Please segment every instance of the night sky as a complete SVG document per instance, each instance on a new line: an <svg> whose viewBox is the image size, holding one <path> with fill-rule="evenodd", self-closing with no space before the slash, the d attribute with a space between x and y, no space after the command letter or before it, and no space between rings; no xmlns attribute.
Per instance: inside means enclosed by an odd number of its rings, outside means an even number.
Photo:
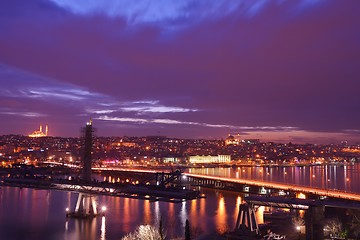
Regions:
<svg viewBox="0 0 360 240"><path fill-rule="evenodd" d="M341 141L360 142L360 0L206 0L182 1L158 0L154 1L136 0L0 0L0 134L28 134L37 129L40 123L49 125L49 133L53 136L79 136L81 128L91 116L99 136L136 136L159 135L184 138L224 138L229 134L239 134L244 138L259 138L264 141L290 142L337 143Z"/></svg>

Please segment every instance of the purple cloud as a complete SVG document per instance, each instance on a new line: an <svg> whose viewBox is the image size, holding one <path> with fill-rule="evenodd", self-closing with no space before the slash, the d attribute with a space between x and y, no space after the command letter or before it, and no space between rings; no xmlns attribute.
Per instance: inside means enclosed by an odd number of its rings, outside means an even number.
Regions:
<svg viewBox="0 0 360 240"><path fill-rule="evenodd" d="M24 113L32 113L31 121L37 126L36 121L51 121L53 125L70 124L57 133L61 135L74 135L75 127L86 121L89 116L100 118L106 115L111 119L145 119L141 125L130 121L99 121L100 133L106 135L113 134L112 128L119 128L119 134L142 135L157 133L157 127L170 136L207 137L224 137L234 127L241 132L273 131L272 127L290 126L289 132L304 131L318 136L318 132L338 134L336 140L341 139L358 141L358 135L345 129L357 130L360 119L359 106L360 47L359 18L360 3L356 1L317 0L275 1L250 0L234 1L155 1L90 1L42 0L21 2L6 0L0 12L0 79L2 86L0 93L0 110L7 116L4 127L15 132L19 130L5 126L16 118L20 124ZM187 125L188 131L183 129L183 123L197 123ZM161 123L168 120L174 124Z"/></svg>

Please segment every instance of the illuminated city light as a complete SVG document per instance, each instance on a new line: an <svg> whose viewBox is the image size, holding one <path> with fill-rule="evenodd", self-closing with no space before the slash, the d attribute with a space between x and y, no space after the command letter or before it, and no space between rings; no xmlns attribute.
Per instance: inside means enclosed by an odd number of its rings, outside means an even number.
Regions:
<svg viewBox="0 0 360 240"><path fill-rule="evenodd" d="M42 129L42 125L40 125L39 130L36 130L32 133L28 135L29 137L34 138L44 137L48 136L48 125L46 125L45 130L45 134Z"/></svg>
<svg viewBox="0 0 360 240"><path fill-rule="evenodd" d="M306 199L306 195L302 193L298 193L296 197L299 199Z"/></svg>

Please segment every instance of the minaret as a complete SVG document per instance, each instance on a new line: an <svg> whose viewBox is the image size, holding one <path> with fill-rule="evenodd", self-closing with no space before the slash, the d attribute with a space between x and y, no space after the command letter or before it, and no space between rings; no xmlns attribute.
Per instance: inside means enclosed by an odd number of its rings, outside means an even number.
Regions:
<svg viewBox="0 0 360 240"><path fill-rule="evenodd" d="M45 136L48 136L48 125L46 125L45 130Z"/></svg>
<svg viewBox="0 0 360 240"><path fill-rule="evenodd" d="M84 154L83 159L83 175L82 177L84 182L91 182L91 173L92 157L92 153L91 155L92 149L92 135L93 131L92 124L92 119L90 119L90 121L86 123L85 132Z"/></svg>
<svg viewBox="0 0 360 240"><path fill-rule="evenodd" d="M42 132L42 125L40 124L39 132Z"/></svg>

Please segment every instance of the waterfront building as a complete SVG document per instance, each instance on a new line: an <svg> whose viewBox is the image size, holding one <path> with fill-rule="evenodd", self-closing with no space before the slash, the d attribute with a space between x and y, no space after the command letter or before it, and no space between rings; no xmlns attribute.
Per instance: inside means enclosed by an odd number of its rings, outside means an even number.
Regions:
<svg viewBox="0 0 360 240"><path fill-rule="evenodd" d="M163 157L162 160L163 163L179 163L183 162L184 158L174 157Z"/></svg>
<svg viewBox="0 0 360 240"><path fill-rule="evenodd" d="M195 156L190 156L189 159L189 163L196 164L201 163L199 164L206 163L230 163L231 161L231 156L229 155L222 155L212 156L210 155L206 156L202 155L202 156L197 155Z"/></svg>

